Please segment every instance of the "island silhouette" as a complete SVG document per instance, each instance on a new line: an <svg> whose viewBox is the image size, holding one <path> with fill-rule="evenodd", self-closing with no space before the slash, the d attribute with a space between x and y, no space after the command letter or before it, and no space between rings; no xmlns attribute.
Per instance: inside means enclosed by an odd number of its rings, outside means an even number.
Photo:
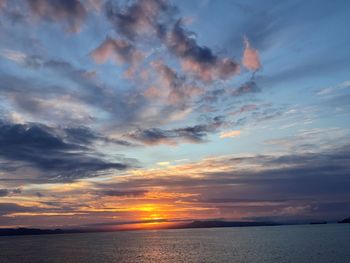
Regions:
<svg viewBox="0 0 350 263"><path fill-rule="evenodd" d="M175 225L160 229L178 229L201 228L212 228L235 227L243 227L266 226L292 225L294 224L289 223L270 222L248 221L233 221L211 220L196 220L191 222ZM121 230L102 229L90 228L86 228L78 229L80 228L72 229L50 229L28 228L21 227L19 228L0 228L0 236L30 235L43 235L56 234L79 233L104 232L120 231ZM344 219L337 222L339 224L350 223L350 217ZM319 221L317 222L311 222L308 224L326 224L326 221ZM131 229L125 229L128 230L133 230Z"/></svg>

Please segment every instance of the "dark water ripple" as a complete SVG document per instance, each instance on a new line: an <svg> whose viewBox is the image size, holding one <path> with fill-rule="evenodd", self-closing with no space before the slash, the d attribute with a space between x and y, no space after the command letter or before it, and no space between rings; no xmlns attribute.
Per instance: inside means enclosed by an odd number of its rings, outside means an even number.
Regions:
<svg viewBox="0 0 350 263"><path fill-rule="evenodd" d="M350 225L342 225L314 225L234 228L169 230L102 233L51 235L34 236L0 237L0 262L9 263L13 262L28 263L81 263L125 262L130 263L157 262L222 262L245 263L257 262L262 263L268 262L297 263L350 263Z"/></svg>

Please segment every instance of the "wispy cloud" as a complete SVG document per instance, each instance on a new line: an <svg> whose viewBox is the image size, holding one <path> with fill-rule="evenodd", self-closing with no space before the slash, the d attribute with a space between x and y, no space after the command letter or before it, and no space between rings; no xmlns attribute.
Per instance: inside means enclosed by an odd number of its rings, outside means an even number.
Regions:
<svg viewBox="0 0 350 263"><path fill-rule="evenodd" d="M340 90L345 89L350 87L350 81L345 81L335 86L322 89L317 92L317 95L323 96L324 95L328 95Z"/></svg>
<svg viewBox="0 0 350 263"><path fill-rule="evenodd" d="M143 130L140 129L134 132L125 135L129 138L143 143L147 145L151 145L164 144L175 145L182 142L193 143L201 143L206 141L208 134L216 132L218 128L224 124L224 120L220 117L216 117L211 121L206 124L202 124L180 128L176 128L168 130L164 130L156 128L147 129Z"/></svg>

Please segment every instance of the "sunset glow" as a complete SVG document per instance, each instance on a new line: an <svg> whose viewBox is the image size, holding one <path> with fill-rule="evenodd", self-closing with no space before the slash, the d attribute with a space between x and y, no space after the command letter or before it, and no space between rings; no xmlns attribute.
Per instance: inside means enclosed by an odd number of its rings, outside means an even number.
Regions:
<svg viewBox="0 0 350 263"><path fill-rule="evenodd" d="M114 230L158 229L169 228L198 220L301 222L313 220L340 220L350 211L350 92L349 5L347 1L320 5L315 0L301 3L267 1L153 0L26 0L20 1L0 0L0 227L23 227Z"/></svg>

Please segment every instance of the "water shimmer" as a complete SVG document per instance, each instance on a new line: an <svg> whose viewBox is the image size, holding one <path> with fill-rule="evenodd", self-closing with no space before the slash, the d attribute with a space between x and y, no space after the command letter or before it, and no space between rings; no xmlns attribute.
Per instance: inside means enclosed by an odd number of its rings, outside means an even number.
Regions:
<svg viewBox="0 0 350 263"><path fill-rule="evenodd" d="M305 225L299 226L250 227L238 228L194 229L147 231L119 232L30 236L0 237L0 262L8 263L15 262L42 263L46 262L69 263L133 262L223 262L246 263L257 262L268 262L313 263L346 263L350 262L350 225Z"/></svg>

